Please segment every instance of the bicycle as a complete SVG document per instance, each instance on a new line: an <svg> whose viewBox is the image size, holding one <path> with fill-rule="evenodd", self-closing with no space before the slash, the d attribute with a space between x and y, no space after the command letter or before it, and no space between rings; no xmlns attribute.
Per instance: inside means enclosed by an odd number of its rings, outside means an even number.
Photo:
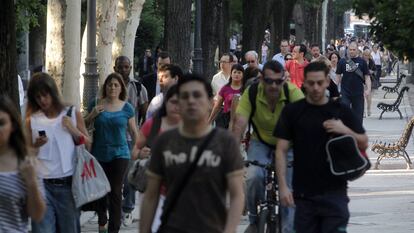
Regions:
<svg viewBox="0 0 414 233"><path fill-rule="evenodd" d="M258 233L281 233L281 223L280 208L278 191L278 187L276 179L275 167L273 163L269 164L262 164L257 161L245 161L245 166L247 167L251 165L257 166L266 169L265 187L265 199L258 204L258 215L259 219L257 227L258 227Z"/></svg>

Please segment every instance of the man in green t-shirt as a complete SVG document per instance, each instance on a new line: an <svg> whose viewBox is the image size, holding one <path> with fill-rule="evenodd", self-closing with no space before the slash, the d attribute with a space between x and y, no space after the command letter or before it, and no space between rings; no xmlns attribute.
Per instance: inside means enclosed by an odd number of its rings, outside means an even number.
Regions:
<svg viewBox="0 0 414 233"><path fill-rule="evenodd" d="M283 108L287 104L304 98L302 91L293 84L286 81L283 65L276 61L269 61L263 67L263 76L258 83L252 85L243 93L236 111L235 123L232 131L239 142L249 123L253 126L253 132L247 153L248 160L255 160L261 163L269 163L273 162L276 139L273 135L273 130L276 125ZM249 212L249 218L250 224L245 232L256 232L257 216L257 203L264 199L265 188L264 185L265 172L262 168L254 166L249 166L247 170L246 188L247 208ZM293 228L293 211L286 210L282 210L282 228L287 230Z"/></svg>

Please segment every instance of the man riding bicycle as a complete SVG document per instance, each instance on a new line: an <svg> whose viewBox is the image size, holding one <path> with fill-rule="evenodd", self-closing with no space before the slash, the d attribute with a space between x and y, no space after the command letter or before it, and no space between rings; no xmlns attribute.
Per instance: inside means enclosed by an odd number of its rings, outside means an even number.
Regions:
<svg viewBox="0 0 414 233"><path fill-rule="evenodd" d="M253 132L247 153L248 160L255 160L261 163L269 163L273 162L276 139L273 135L273 130L285 105L289 103L297 101L304 98L302 91L294 85L286 81L283 65L276 61L269 61L263 67L263 77L260 77L259 82L251 85L243 94L241 98L237 109L235 123L232 132L239 141L246 130L248 123L253 127ZM265 188L264 183L265 173L264 169L256 166L249 166L247 170L246 189L247 208L249 213L249 220L250 224L245 232L257 232L257 204L264 199ZM291 232L293 225L293 208L282 210L282 225L283 233Z"/></svg>

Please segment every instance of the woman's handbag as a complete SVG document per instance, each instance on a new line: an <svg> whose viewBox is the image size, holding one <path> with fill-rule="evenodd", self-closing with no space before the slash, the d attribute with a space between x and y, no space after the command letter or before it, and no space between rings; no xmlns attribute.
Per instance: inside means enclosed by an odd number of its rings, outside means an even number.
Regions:
<svg viewBox="0 0 414 233"><path fill-rule="evenodd" d="M111 189L110 184L107 178L103 169L93 155L89 153L85 147L85 139L82 135L75 144L76 144L74 162L75 166L74 171L72 178L72 192L77 209L83 205L99 199L105 196ZM66 115L71 118L73 106L71 106L68 111Z"/></svg>
<svg viewBox="0 0 414 233"><path fill-rule="evenodd" d="M332 174L339 177L343 178L345 180L351 181L356 179L364 175L366 171L371 167L370 162L364 151L362 154L357 145L355 138L349 135L342 135L342 136L331 138L326 144L326 149L328 160Z"/></svg>

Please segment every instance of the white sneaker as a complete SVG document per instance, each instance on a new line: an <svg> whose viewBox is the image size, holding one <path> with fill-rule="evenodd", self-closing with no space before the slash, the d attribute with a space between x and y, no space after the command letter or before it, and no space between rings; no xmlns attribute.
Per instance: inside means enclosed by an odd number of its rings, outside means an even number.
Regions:
<svg viewBox="0 0 414 233"><path fill-rule="evenodd" d="M133 221L133 218L132 213L125 213L124 216L123 221L123 225L127 227L131 225Z"/></svg>

